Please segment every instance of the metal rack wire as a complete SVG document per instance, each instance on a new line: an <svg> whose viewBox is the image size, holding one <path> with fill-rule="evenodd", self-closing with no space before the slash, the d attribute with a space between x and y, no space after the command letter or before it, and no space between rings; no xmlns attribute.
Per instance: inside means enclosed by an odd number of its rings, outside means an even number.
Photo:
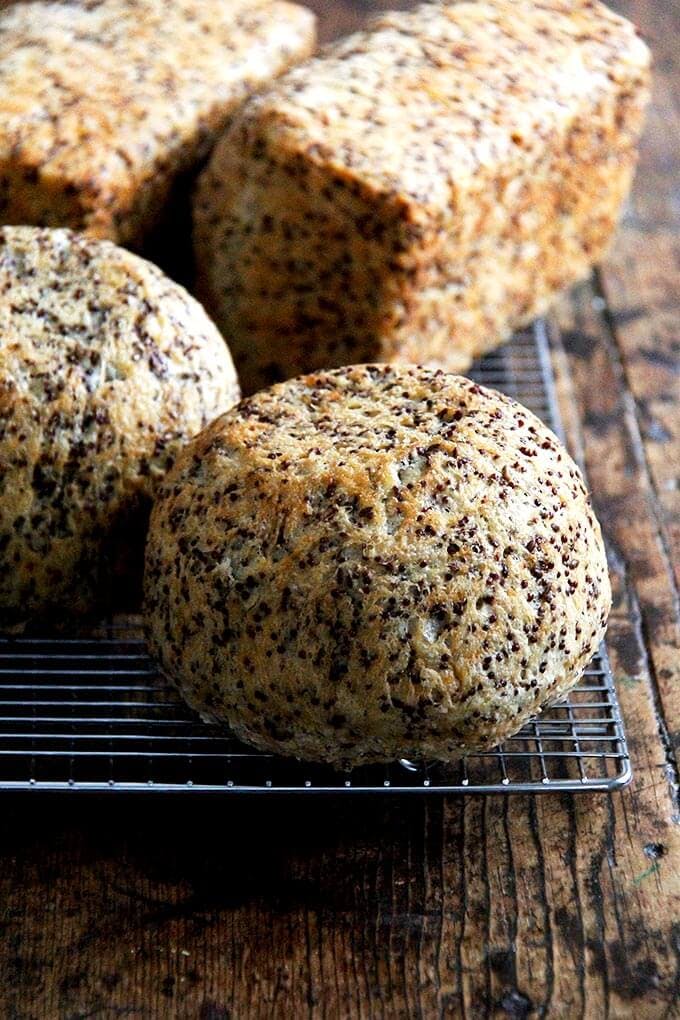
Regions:
<svg viewBox="0 0 680 1020"><path fill-rule="evenodd" d="M146 651L139 618L115 618L73 637L43 635L0 639L0 790L35 790L260 793L468 793L612 790L626 784L632 775L617 699L604 647L567 700L549 709L494 751L469 755L455 763L417 765L404 761L387 766L366 766L347 773L261 753L243 745L224 730L204 724L158 676ZM541 324L483 360L472 373L479 382L499 388L520 400L559 432L558 416L545 331Z"/></svg>

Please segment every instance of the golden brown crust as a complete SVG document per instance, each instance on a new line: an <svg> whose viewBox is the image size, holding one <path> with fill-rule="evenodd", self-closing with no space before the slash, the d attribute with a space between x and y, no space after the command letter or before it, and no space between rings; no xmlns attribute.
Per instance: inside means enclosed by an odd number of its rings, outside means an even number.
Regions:
<svg viewBox="0 0 680 1020"><path fill-rule="evenodd" d="M314 44L314 18L310 11L283 0L171 0L102 0L72 3L32 0L0 10L0 222L73 227L95 236L138 245L156 219L177 175L190 169L207 154L234 108L258 87L309 54Z"/></svg>
<svg viewBox="0 0 680 1020"><path fill-rule="evenodd" d="M0 227L0 624L5 628L51 610L64 614L91 610L116 594L102 588L111 567L119 581L129 572L140 574L143 540L151 495L185 441L238 399L238 386L230 355L220 335L197 302L151 264L115 246L61 230L26 227Z"/></svg>
<svg viewBox="0 0 680 1020"><path fill-rule="evenodd" d="M246 399L203 431L183 452L162 486L152 515L146 561L145 589L151 644L164 672L176 682L190 703L209 718L227 722L240 737L265 749L338 764L413 758L448 759L464 750L489 747L518 729L527 718L575 684L602 637L611 599L603 543L580 474L558 440L533 414L511 400L460 377L422 368L368 365L303 377Z"/></svg>
<svg viewBox="0 0 680 1020"><path fill-rule="evenodd" d="M248 102L216 149L200 181L195 207L196 254L201 296L230 342L245 391L313 368L367 360L427 362L458 370L546 308L554 294L583 275L604 250L631 178L642 112L647 96L649 53L631 25L599 3L584 0L481 0L477 3L427 4L410 13L391 13L287 75L268 92Z"/></svg>

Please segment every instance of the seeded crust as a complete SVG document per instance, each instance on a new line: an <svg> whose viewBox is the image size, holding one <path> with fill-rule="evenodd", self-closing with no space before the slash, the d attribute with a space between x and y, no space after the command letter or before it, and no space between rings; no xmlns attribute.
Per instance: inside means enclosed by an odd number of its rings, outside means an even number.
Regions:
<svg viewBox="0 0 680 1020"><path fill-rule="evenodd" d="M490 748L575 684L602 638L611 601L603 541L578 469L552 433L520 404L460 377L425 368L366 365L329 371L281 384L245 400L210 425L183 452L161 488L152 515L146 559L145 589L151 646L165 674L176 682L189 703L210 719L226 722L239 737L261 748L307 759L349 765L406 758L450 759L464 750Z"/></svg>
<svg viewBox="0 0 680 1020"><path fill-rule="evenodd" d="M75 0L34 0L26 3L3 5L0 11L0 222L68 227L136 246L158 218L176 177L196 166L207 154L236 106L257 88L309 54L314 46L314 17L307 9L279 0Z"/></svg>
<svg viewBox="0 0 680 1020"><path fill-rule="evenodd" d="M480 0L474 3L427 4L410 13L390 13L284 77L269 91L245 104L200 177L194 212L199 294L229 341L245 393L312 369L365 361L430 363L456 372L547 308L556 293L583 276L604 251L631 180L643 108L647 99L649 52L630 24L598 3L581 0Z"/></svg>
<svg viewBox="0 0 680 1020"><path fill-rule="evenodd" d="M139 584L150 498L182 445L216 415L238 400L239 392L231 357L220 335L197 302L151 264L111 244L61 230L26 227L0 227L0 627L18 627L37 615L90 611L118 595L109 585Z"/></svg>

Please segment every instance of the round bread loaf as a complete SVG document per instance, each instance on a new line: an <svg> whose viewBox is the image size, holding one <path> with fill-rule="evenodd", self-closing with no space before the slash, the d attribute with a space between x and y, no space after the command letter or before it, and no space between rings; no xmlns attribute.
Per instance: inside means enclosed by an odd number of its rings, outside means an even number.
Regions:
<svg viewBox="0 0 680 1020"><path fill-rule="evenodd" d="M239 737L264 749L342 765L410 758L447 760L467 750L492 747L576 683L602 637L610 604L610 588L602 539L580 473L555 436L529 411L505 396L460 377L421 367L362 365L301 377L256 394L219 418L189 444L162 485L152 515L147 549L145 589L151 644L163 670L206 718L226 722Z"/></svg>
<svg viewBox="0 0 680 1020"><path fill-rule="evenodd" d="M228 347L199 304L152 265L108 242L90 240L69 231L24 227L0 228L0 627L19 627L35 615L89 611L116 598L119 583L128 589L136 571L139 589L145 532L151 496L183 444L218 413L238 400L238 386Z"/></svg>

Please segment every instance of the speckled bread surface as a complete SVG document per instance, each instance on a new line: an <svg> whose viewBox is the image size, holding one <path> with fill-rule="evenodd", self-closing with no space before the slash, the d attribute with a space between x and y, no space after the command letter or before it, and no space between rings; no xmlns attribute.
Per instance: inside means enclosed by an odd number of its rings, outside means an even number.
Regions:
<svg viewBox="0 0 680 1020"><path fill-rule="evenodd" d="M201 177L195 204L195 246L201 297L230 342L244 391L317 368L366 361L430 363L456 372L545 309L556 293L583 276L604 251L632 176L636 144L648 91L649 52L630 24L599 3L582 0L483 0L422 6L410 13L390 13L291 72L240 111Z"/></svg>
<svg viewBox="0 0 680 1020"><path fill-rule="evenodd" d="M118 595L106 585L140 581L150 498L182 445L219 413L230 407L240 396L229 349L199 304L151 264L105 241L92 240L69 231L27 227L0 227L0 628L19 627L36 616L88 611Z"/></svg>
<svg viewBox="0 0 680 1020"><path fill-rule="evenodd" d="M314 43L314 18L309 10L280 0L89 0L32 0L0 8L0 222L70 227L125 244L138 245L158 217L177 175L191 169L206 155L236 106L251 92L310 53Z"/></svg>
<svg viewBox="0 0 680 1020"><path fill-rule="evenodd" d="M528 717L575 685L602 638L610 605L610 588L601 534L579 471L555 436L531 413L511 399L455 375L421 367L363 365L306 376L255 394L215 421L184 450L162 486L152 514L146 558L145 591L151 646L164 672L177 683L189 703L208 718L226 722L239 737L267 750L344 765L408 758L450 759L465 750L488 748L517 730Z"/></svg>

